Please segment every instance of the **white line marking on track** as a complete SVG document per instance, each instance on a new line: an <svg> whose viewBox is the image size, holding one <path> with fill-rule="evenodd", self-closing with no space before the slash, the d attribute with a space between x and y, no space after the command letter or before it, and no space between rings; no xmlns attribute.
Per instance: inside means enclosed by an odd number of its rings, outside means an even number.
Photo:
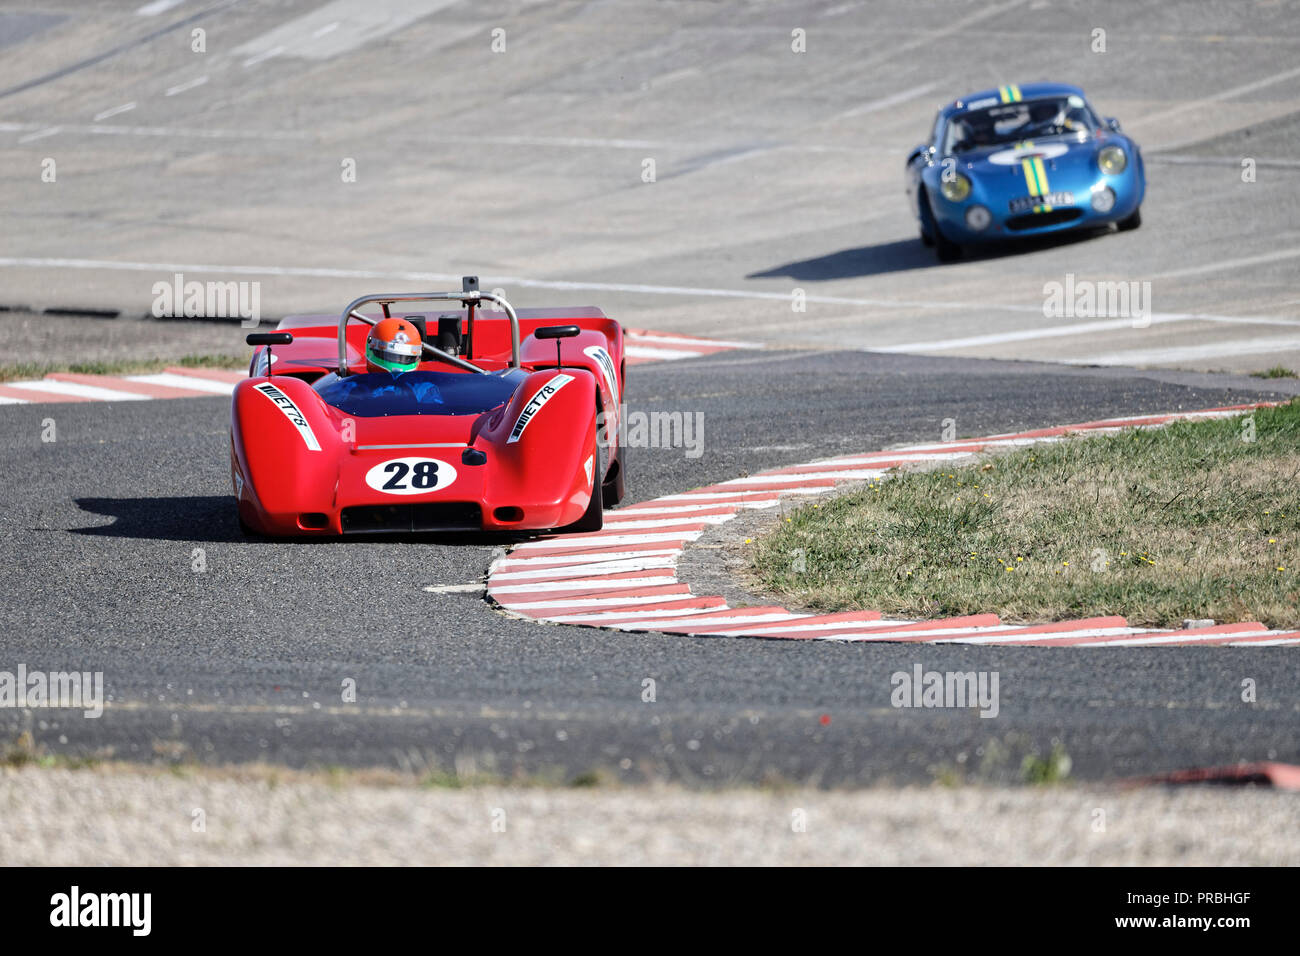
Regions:
<svg viewBox="0 0 1300 956"><path fill-rule="evenodd" d="M153 374L123 376L127 381L189 389L227 395L232 394L235 387L235 383L227 383L191 376L172 373L157 373Z"/></svg>
<svg viewBox="0 0 1300 956"><path fill-rule="evenodd" d="M1162 111L1139 117L1131 121L1125 121L1135 126L1160 121L1186 112L1202 109L1212 103L1234 98L1300 76L1300 68L1294 68L1277 73L1246 84L1224 90L1208 97L1187 101Z"/></svg>
<svg viewBox="0 0 1300 956"><path fill-rule="evenodd" d="M154 0L142 6L135 11L137 15L150 17L159 15L180 5L187 0Z"/></svg>
<svg viewBox="0 0 1300 956"><path fill-rule="evenodd" d="M242 66L246 68L254 66L282 54L285 50L285 46L275 46L254 55L243 61Z"/></svg>
<svg viewBox="0 0 1300 956"><path fill-rule="evenodd" d="M170 97L205 84L210 80L208 76L204 75L166 89L164 95Z"/></svg>
<svg viewBox="0 0 1300 956"><path fill-rule="evenodd" d="M0 131L15 132L26 130L37 130L34 134L18 139L20 144L60 132L123 136L134 135L174 139L186 137L205 139L303 140L307 138L307 134L295 131L242 129L238 130L207 128L127 126L66 124L60 126L48 127L30 123L0 122ZM130 271L148 271L146 268Z"/></svg>
<svg viewBox="0 0 1300 956"><path fill-rule="evenodd" d="M1061 363L1075 365L1144 365L1164 363L1177 363L1219 357L1267 354L1284 351L1300 350L1300 336L1279 336L1211 342L1202 345L1119 351L1090 356L1061 358Z"/></svg>
<svg viewBox="0 0 1300 956"><path fill-rule="evenodd" d="M832 117L832 121L850 118L886 109L925 95L935 88L936 84L932 82L909 88L894 94L868 102Z"/></svg>
<svg viewBox="0 0 1300 956"><path fill-rule="evenodd" d="M649 348L642 346L627 344L625 348L625 354L632 358L650 358L666 360L673 360L700 357L703 353L678 349L669 349Z"/></svg>
<svg viewBox="0 0 1300 956"><path fill-rule="evenodd" d="M1174 279L1204 274L1208 272L1235 269L1264 264L1300 257L1300 248L1292 248L1253 256L1234 259L1217 259L1208 263L1167 272L1155 274L1147 277L1152 280Z"/></svg>
<svg viewBox="0 0 1300 956"><path fill-rule="evenodd" d="M97 122L135 109L137 105L135 101L105 110L97 114L92 118Z"/></svg>
<svg viewBox="0 0 1300 956"><path fill-rule="evenodd" d="M51 126L41 128L36 131L20 137L18 141L19 144L24 144L32 142L58 134L62 130L62 126Z"/></svg>
<svg viewBox="0 0 1300 956"><path fill-rule="evenodd" d="M646 604L667 603L678 600L701 600L689 594L668 594L631 597L585 598L574 598L518 602L498 602L512 610L542 610L559 607L612 607L627 606L632 613L631 606ZM700 608L702 610L716 609L725 605Z"/></svg>
<svg viewBox="0 0 1300 956"><path fill-rule="evenodd" d="M5 382L6 387L23 389L38 392L68 395L104 401L120 401L149 400L151 396L78 383L53 380L43 380L26 382Z"/></svg>
<svg viewBox="0 0 1300 956"><path fill-rule="evenodd" d="M755 349L763 347L753 342L743 342L703 338L681 337L665 334L638 332L628 331L625 337L625 342L656 345L680 345L702 347Z"/></svg>
<svg viewBox="0 0 1300 956"><path fill-rule="evenodd" d="M146 262L79 258L32 257L2 257L0 267L23 268L101 269L114 271L210 273L224 275L261 275L290 277L448 282L458 281L460 277L446 273L329 268ZM714 297L789 302L789 293L716 288L535 279L521 276L485 275L481 278L495 285L545 289L695 297ZM807 302L879 307L888 309L907 308L966 311L971 305L966 301L899 300L808 295ZM1263 316L1231 316L1195 313L1152 313L1151 322L1198 321L1234 324L1264 324L1300 326L1300 320ZM994 342L1067 334L1082 334L1098 330L1097 323L1087 323L1069 332L1053 331L1064 327L1053 327L1001 334ZM166 128L138 128L154 135L174 135L178 133L215 136L276 137L276 132L251 132L187 130L170 130ZM1042 315L1042 304L981 303L981 309ZM958 344L926 342L905 346L882 346L867 351L933 350L960 346L967 340L950 340ZM121 133L132 128L90 127L94 132ZM28 128L28 124L0 123L0 130ZM1120 320L1105 327L1118 328L1131 325L1131 320ZM279 138L304 138L304 134L279 134Z"/></svg>
<svg viewBox="0 0 1300 956"><path fill-rule="evenodd" d="M589 591L634 589L640 587L653 587L678 583L661 575L657 577L618 579L598 578L588 579L572 579L563 581L539 582L524 584L513 584L502 587L491 587L491 594L527 593L555 591Z"/></svg>

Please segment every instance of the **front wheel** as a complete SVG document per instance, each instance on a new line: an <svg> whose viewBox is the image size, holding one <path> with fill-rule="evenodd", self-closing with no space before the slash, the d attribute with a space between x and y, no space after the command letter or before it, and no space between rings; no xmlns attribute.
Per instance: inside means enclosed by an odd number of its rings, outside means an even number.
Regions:
<svg viewBox="0 0 1300 956"><path fill-rule="evenodd" d="M1117 223L1117 227L1119 231L1128 231L1136 229L1140 226L1142 221L1141 214L1141 206L1135 209L1131 215L1122 220Z"/></svg>
<svg viewBox="0 0 1300 956"><path fill-rule="evenodd" d="M951 262L961 258L961 247L944 236L929 206L928 196L923 190L918 193L918 204L921 215L920 233L923 244L934 249L937 257L941 262Z"/></svg>
<svg viewBox="0 0 1300 956"><path fill-rule="evenodd" d="M607 452L600 437L598 424L597 428L593 464L592 491L588 506L582 517L575 522L558 530L563 533L574 532L593 532L601 530L603 526L603 498L602 480L606 470Z"/></svg>
<svg viewBox="0 0 1300 956"><path fill-rule="evenodd" d="M942 262L946 263L955 261L961 258L962 252L962 247L943 236L942 232L936 229L934 248L938 259Z"/></svg>

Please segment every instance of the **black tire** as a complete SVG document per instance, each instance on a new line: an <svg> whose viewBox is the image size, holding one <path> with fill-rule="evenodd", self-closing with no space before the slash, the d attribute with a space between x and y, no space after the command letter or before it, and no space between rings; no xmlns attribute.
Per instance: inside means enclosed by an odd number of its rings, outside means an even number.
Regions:
<svg viewBox="0 0 1300 956"><path fill-rule="evenodd" d="M942 262L947 263L959 260L962 256L962 247L943 236L942 232L936 229L935 245L934 246L937 258Z"/></svg>
<svg viewBox="0 0 1300 956"><path fill-rule="evenodd" d="M601 481L606 471L607 451L602 445L597 434L595 457L593 475L593 488L588 507L579 520L558 530L562 532L594 532L603 529L603 503L604 495Z"/></svg>
<svg viewBox="0 0 1300 956"><path fill-rule="evenodd" d="M944 236L929 206L928 196L924 190L920 190L917 197L922 219L920 228L921 240L924 245L934 248L938 259L942 262L951 262L961 258L961 247Z"/></svg>
<svg viewBox="0 0 1300 956"><path fill-rule="evenodd" d="M612 469L613 474L607 477L602 485L603 505L607 508L615 506L623 499L625 492L625 447L620 445L613 462Z"/></svg>
<svg viewBox="0 0 1300 956"><path fill-rule="evenodd" d="M1119 231L1129 231L1139 228L1142 222L1141 213L1141 206L1135 209L1131 215L1122 220L1117 223L1117 227Z"/></svg>

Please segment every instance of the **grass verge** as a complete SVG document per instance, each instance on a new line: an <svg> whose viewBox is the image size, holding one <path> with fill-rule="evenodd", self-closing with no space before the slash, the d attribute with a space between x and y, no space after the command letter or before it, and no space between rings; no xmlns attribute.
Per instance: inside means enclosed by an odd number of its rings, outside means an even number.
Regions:
<svg viewBox="0 0 1300 956"><path fill-rule="evenodd" d="M1300 376L1295 371L1280 365L1276 365L1266 370L1250 373L1254 377L1265 379L1296 378Z"/></svg>
<svg viewBox="0 0 1300 956"><path fill-rule="evenodd" d="M161 371L167 367L176 366L196 368L243 369L247 367L250 358L246 355L224 354L187 355L179 359L115 360L104 360L68 363L17 363L0 365L0 382L40 379L51 373L62 372L104 375L145 374Z"/></svg>
<svg viewBox="0 0 1300 956"><path fill-rule="evenodd" d="M830 500L801 507L788 515L778 530L758 540L750 564L757 584L798 604L827 610L876 609L890 615L925 618L992 612L1007 621L1032 622L1118 614L1138 626L1177 627L1186 618L1262 622L1274 628L1300 627L1300 400L1237 418L1176 423L1160 429L1137 429L1034 446L951 470L902 473Z"/></svg>

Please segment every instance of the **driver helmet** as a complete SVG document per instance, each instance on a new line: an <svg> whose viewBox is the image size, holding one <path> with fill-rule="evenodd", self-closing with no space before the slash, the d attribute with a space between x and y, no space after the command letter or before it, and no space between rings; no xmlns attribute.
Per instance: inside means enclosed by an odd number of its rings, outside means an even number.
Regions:
<svg viewBox="0 0 1300 956"><path fill-rule="evenodd" d="M388 372L395 376L418 367L422 353L421 336L413 324L403 319L390 317L382 320L372 327L366 341L365 357L368 372Z"/></svg>

